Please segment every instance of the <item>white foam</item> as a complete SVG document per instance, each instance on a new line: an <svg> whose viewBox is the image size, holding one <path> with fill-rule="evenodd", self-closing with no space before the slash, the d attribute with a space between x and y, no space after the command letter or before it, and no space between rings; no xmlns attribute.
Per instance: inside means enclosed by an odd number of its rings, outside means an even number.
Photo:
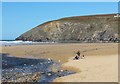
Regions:
<svg viewBox="0 0 120 84"><path fill-rule="evenodd" d="M6 46L4 45L8 46L6 45L18 45L29 44L33 44L42 43L40 44L44 43L48 44L49 43L56 43L54 42L37 42L27 41L23 41L20 40L16 41L0 41L0 45Z"/></svg>
<svg viewBox="0 0 120 84"><path fill-rule="evenodd" d="M0 41L0 45L14 45L25 44L29 44L33 42L31 41Z"/></svg>

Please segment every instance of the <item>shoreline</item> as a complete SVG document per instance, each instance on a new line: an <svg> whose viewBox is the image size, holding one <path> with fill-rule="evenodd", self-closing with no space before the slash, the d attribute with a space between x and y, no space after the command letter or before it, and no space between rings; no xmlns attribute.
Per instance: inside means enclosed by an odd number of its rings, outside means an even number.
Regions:
<svg viewBox="0 0 120 84"><path fill-rule="evenodd" d="M51 42L39 42L27 41L17 40L19 41L13 40L14 41L10 40L11 41L4 40L6 41L2 40L4 41L0 41L0 48L2 46L3 47L12 46L16 46L29 45L56 45L60 44L58 45L62 44L60 45L67 44L119 44L119 42L94 42L96 43L92 42L81 42L77 41L73 42L53 42L55 41ZM5 43L4 44L4 42L5 42Z"/></svg>

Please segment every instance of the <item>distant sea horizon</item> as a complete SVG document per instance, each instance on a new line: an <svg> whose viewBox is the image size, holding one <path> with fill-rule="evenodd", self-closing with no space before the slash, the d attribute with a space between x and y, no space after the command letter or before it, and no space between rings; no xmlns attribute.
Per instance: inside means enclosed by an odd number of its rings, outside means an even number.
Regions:
<svg viewBox="0 0 120 84"><path fill-rule="evenodd" d="M12 40L13 39L8 40L10 39L2 39L4 40L0 40L1 41L16 41L14 39Z"/></svg>
<svg viewBox="0 0 120 84"><path fill-rule="evenodd" d="M16 40L0 40L0 47L1 45L4 46L17 45L27 45L40 44L50 44L53 43L51 44L56 43L58 42L40 42L28 41Z"/></svg>

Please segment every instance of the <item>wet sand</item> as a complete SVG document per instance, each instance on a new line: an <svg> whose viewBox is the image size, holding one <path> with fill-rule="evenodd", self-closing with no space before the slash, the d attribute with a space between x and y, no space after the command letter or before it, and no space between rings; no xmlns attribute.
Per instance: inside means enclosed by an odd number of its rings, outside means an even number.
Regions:
<svg viewBox="0 0 120 84"><path fill-rule="evenodd" d="M82 55L83 53L86 56L100 56L113 55L118 53L118 44L116 43L117 44L111 43L81 43L83 44L79 43L64 43L62 44L49 44L33 45L23 45L13 46L9 46L5 47L5 46L2 47L2 51L0 53L7 53L13 56L27 58L50 58L56 61L61 61L59 62L63 63L67 62L69 58L75 56L76 51L80 50ZM97 51L96 49L97 47Z"/></svg>
<svg viewBox="0 0 120 84"><path fill-rule="evenodd" d="M47 59L50 58L56 61L56 62L60 62L62 65L62 69L67 69L75 71L77 71L77 73L75 74L63 77L60 77L54 80L56 82L94 82L106 82L104 81L111 82L111 81L113 82L118 80L118 68L117 70L118 63L118 59L117 61L118 55L118 44L116 43L81 43L83 44L77 43L64 43L62 44L50 44L44 45L46 44L40 45L30 45L12 46L2 47L2 52L5 53L9 53L9 54L17 57L28 58L43 58ZM76 60L72 60L73 56L75 56L75 52L78 50L80 50L82 55L85 55L85 57L84 59Z"/></svg>

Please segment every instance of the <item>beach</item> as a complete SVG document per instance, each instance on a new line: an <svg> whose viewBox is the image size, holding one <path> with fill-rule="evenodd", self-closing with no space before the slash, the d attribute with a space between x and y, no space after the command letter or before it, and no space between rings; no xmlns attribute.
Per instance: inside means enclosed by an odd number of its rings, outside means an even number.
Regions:
<svg viewBox="0 0 120 84"><path fill-rule="evenodd" d="M114 55L110 56L108 57L110 58L103 57L105 56L99 57L94 56L92 57L87 57L84 59L83 59L76 61L71 60L68 62L62 65L65 67L65 66L70 67L76 68L76 69L78 73L64 77L58 78L53 81L58 82L74 82L72 81L77 82L117 82L118 80L118 72L117 59L118 61L117 56L112 56Z"/></svg>
<svg viewBox="0 0 120 84"><path fill-rule="evenodd" d="M23 58L28 58L43 59L47 59L49 58L61 64L61 69L65 70L69 70L77 72L75 74L67 75L68 76L59 77L54 80L54 82L117 82L118 80L118 43L59 43L57 44L52 44L28 45L24 45L6 46L2 46L2 52L0 52L1 53L6 53L13 56ZM86 56L82 59L77 60L73 60L73 58L78 50L82 53L80 54Z"/></svg>

